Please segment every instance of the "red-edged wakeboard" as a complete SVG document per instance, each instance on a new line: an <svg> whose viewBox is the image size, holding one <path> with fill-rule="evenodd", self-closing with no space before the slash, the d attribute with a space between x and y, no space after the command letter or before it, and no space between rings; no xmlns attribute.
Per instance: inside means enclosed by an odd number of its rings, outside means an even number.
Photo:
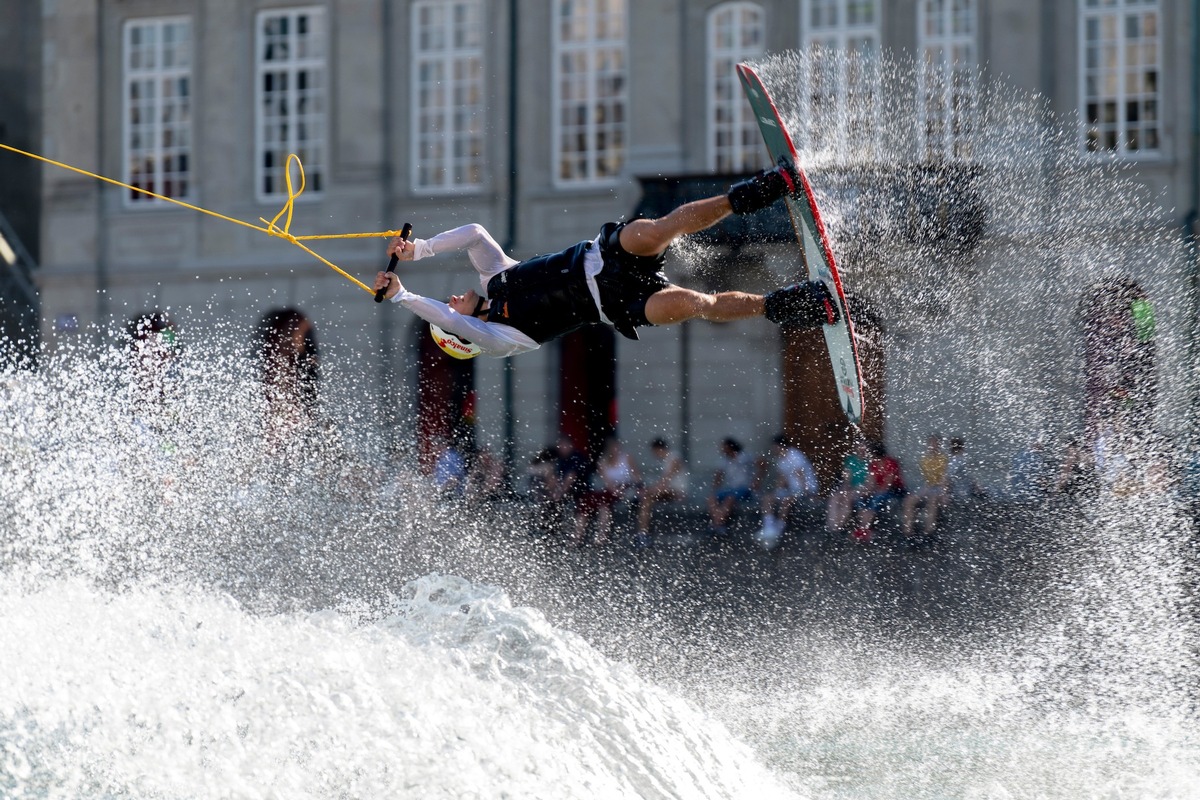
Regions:
<svg viewBox="0 0 1200 800"><path fill-rule="evenodd" d="M840 316L838 322L822 326L841 406L851 423L857 425L861 422L863 410L861 373L854 330L843 286L809 180L800 165L794 145L773 101L756 72L747 64L738 64L737 69L743 88L752 108L773 163L787 162L799 174L803 189L801 196L785 198L809 280L824 281L839 306Z"/></svg>

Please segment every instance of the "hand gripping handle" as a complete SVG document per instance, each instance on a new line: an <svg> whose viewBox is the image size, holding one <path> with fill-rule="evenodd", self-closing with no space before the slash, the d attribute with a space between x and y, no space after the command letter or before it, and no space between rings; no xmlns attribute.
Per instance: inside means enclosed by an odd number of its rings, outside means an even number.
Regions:
<svg viewBox="0 0 1200 800"><path fill-rule="evenodd" d="M394 273L398 262L398 256L393 253L386 269L386 273ZM412 231L412 227L411 223L405 223L400 234L401 239L407 241ZM381 303L385 297L386 287L376 291L374 298L375 303Z"/></svg>

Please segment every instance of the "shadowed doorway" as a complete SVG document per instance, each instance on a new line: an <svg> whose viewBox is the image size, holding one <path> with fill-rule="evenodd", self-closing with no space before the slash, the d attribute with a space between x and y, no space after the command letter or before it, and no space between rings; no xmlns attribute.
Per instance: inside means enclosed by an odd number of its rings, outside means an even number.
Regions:
<svg viewBox="0 0 1200 800"><path fill-rule="evenodd" d="M812 461L823 491L835 485L840 477L842 460L852 447L857 434L841 408L825 342L820 329L781 329L782 347L782 379L784 395L784 432ZM885 359L882 347L882 328L877 316L862 302L851 296L848 300L854 321L860 362L863 373L863 417L861 432L871 441L883 441L885 414L884 375Z"/></svg>

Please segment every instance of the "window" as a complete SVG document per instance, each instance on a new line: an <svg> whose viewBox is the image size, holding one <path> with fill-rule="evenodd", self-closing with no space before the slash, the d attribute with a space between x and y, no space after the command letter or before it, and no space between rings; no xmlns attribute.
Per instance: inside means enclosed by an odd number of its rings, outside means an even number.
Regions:
<svg viewBox="0 0 1200 800"><path fill-rule="evenodd" d="M765 151L757 125L740 85L735 69L738 63L762 57L765 53L765 16L760 6L746 2L731 2L717 6L710 12L708 20L708 57L709 139L708 153L709 169L718 173L755 171L765 166Z"/></svg>
<svg viewBox="0 0 1200 800"><path fill-rule="evenodd" d="M413 95L416 100L412 136L415 189L456 191L481 186L483 179L483 121L482 2L478 0L427 0L413 5L411 26L414 54Z"/></svg>
<svg viewBox="0 0 1200 800"><path fill-rule="evenodd" d="M922 0L919 7L918 38L921 123L919 129L926 157L934 160L963 158L969 155L971 133L974 123L976 88L975 72L976 62L975 32L976 28L976 0Z"/></svg>
<svg viewBox="0 0 1200 800"><path fill-rule="evenodd" d="M1088 152L1105 152L1127 155L1159 151L1159 78L1161 71L1159 48L1159 13L1157 0L1081 0L1080 29L1082 129L1082 146Z"/></svg>
<svg viewBox="0 0 1200 800"><path fill-rule="evenodd" d="M819 148L843 140L854 150L877 149L878 137L874 135L879 111L880 93L879 89L880 13L878 0L804 0L802 6L803 46L807 56L802 76L804 132L808 146Z"/></svg>
<svg viewBox="0 0 1200 800"><path fill-rule="evenodd" d="M192 26L188 17L130 20L124 27L123 78L124 122L123 143L124 183L171 198L191 197L191 104ZM130 192L126 200L128 205L156 205L162 202L138 192Z"/></svg>
<svg viewBox="0 0 1200 800"><path fill-rule="evenodd" d="M294 153L303 161L306 179L306 191L319 193L323 189L326 158L326 42L324 9L310 8L261 12L257 19L256 66L257 135L255 180L259 199L273 198L286 193L285 172L289 154Z"/></svg>
<svg viewBox="0 0 1200 800"><path fill-rule="evenodd" d="M626 6L624 0L557 0L555 23L555 102L554 173L558 184L608 183L618 176L625 163L627 85Z"/></svg>

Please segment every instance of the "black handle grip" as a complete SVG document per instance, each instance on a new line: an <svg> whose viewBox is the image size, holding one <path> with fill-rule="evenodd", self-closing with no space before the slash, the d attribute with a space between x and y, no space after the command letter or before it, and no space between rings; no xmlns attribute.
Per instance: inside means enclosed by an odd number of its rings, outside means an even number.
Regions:
<svg viewBox="0 0 1200 800"><path fill-rule="evenodd" d="M393 253L386 269L386 273L394 273L398 262L398 256ZM407 241L412 231L412 227L411 223L404 223L400 236L403 240ZM375 303L381 303L385 297L386 287L376 291L374 298Z"/></svg>

